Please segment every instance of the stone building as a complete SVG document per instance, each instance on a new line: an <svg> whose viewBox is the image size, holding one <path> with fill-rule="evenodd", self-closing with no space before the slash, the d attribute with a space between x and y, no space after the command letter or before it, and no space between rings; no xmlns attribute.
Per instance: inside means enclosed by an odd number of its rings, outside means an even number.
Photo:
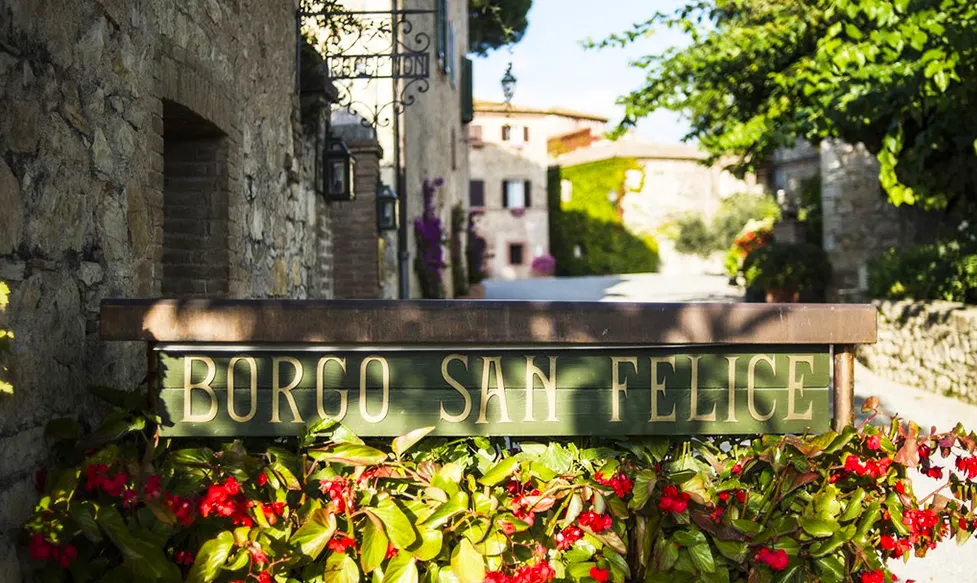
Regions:
<svg viewBox="0 0 977 583"><path fill-rule="evenodd" d="M599 116L557 108L537 109L476 100L474 120L470 125L468 138L471 175L468 198L471 209L479 215L477 224L480 234L486 238L490 257L488 268L490 277L506 279L522 279L530 276L532 259L549 253L547 182L547 168L551 161L548 142L554 136L576 131L601 132L608 119Z"/></svg>
<svg viewBox="0 0 977 583"><path fill-rule="evenodd" d="M333 122L332 133L344 137L356 158L356 203L327 203L320 194L322 140L330 114L322 105L338 97L331 84L309 71L322 70L314 52L299 47L294 0L205 0L190 3L173 0L0 0L0 278L13 290L3 323L17 334L11 363L14 397L0 396L0 581L21 581L14 539L36 500L34 473L46 455L43 427L52 417L77 416L90 423L102 409L83 388L95 384L138 390L145 373L144 345L98 341L100 300L111 297L167 297L294 298L377 297L383 292L374 200L380 160L388 155L373 132ZM457 169L452 188L459 192L467 180L459 123L428 128L438 107L459 118L459 100L438 88L447 81L433 79L427 114L406 120L414 133L406 140L425 139L445 146L417 147L410 180ZM451 2L452 18L464 24L464 2ZM466 42L464 26L459 25L458 42ZM444 149L453 142L456 146L454 159Z"/></svg>

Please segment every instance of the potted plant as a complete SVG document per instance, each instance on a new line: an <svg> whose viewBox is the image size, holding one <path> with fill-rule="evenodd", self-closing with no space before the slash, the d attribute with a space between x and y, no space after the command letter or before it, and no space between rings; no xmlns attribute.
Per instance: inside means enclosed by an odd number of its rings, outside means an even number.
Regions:
<svg viewBox="0 0 977 583"><path fill-rule="evenodd" d="M478 213L470 212L468 218L466 256L468 265L467 274L469 282L469 298L474 299L483 299L485 295L484 286L481 282L487 277L485 262L487 258L487 240L480 235L477 229L475 219Z"/></svg>
<svg viewBox="0 0 977 583"><path fill-rule="evenodd" d="M831 276L831 266L824 251L818 246L807 243L787 243L773 242L753 250L744 260L743 269L747 287L763 289L767 303L788 303L797 302L803 292L806 295L816 295L823 291Z"/></svg>
<svg viewBox="0 0 977 583"><path fill-rule="evenodd" d="M532 263L531 267L533 275L537 277L544 277L553 276L555 273L556 263L554 257L548 254L544 254L535 258Z"/></svg>

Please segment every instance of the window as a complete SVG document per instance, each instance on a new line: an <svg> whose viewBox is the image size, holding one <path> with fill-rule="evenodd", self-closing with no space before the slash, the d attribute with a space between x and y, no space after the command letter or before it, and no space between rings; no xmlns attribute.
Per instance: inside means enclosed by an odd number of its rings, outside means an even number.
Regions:
<svg viewBox="0 0 977 583"><path fill-rule="evenodd" d="M507 125L506 125L502 127L502 140L505 141L509 141L511 136L511 127Z"/></svg>
<svg viewBox="0 0 977 583"><path fill-rule="evenodd" d="M569 202L572 200L572 196L573 186L571 181L567 179L562 179L560 184L561 200L563 202Z"/></svg>
<svg viewBox="0 0 977 583"><path fill-rule="evenodd" d="M470 183L469 196L470 208L481 208L485 207L484 180L471 180Z"/></svg>
<svg viewBox="0 0 977 583"><path fill-rule="evenodd" d="M469 143L478 144L482 142L482 126L473 124L468 126Z"/></svg>
<svg viewBox="0 0 977 583"><path fill-rule="evenodd" d="M437 24L436 35L437 55L438 61L442 71L447 74L449 68L448 63L448 33L447 0L438 0L437 11Z"/></svg>
<svg viewBox="0 0 977 583"><path fill-rule="evenodd" d="M503 196L503 207L507 209L521 209L526 207L526 189L525 191L526 182L519 180L506 180L502 182Z"/></svg>
<svg viewBox="0 0 977 583"><path fill-rule="evenodd" d="M523 129L523 141L528 143L529 139L529 130L528 126L524 126Z"/></svg>
<svg viewBox="0 0 977 583"><path fill-rule="evenodd" d="M524 265L524 245L521 243L511 243L509 246L509 265Z"/></svg>

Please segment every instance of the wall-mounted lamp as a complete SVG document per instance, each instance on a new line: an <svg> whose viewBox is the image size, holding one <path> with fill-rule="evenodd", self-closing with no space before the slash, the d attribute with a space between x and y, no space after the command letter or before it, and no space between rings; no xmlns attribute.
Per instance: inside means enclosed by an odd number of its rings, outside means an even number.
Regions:
<svg viewBox="0 0 977 583"><path fill-rule="evenodd" d="M354 167L355 161L350 151L342 139L328 136L323 154L323 167L324 167L322 191L327 201L352 201L355 197L355 191L353 187Z"/></svg>
<svg viewBox="0 0 977 583"><path fill-rule="evenodd" d="M388 185L380 185L378 189L376 197L377 213L377 227L379 232L395 230L398 229L399 223L398 217L399 213L399 201L397 196L393 189Z"/></svg>

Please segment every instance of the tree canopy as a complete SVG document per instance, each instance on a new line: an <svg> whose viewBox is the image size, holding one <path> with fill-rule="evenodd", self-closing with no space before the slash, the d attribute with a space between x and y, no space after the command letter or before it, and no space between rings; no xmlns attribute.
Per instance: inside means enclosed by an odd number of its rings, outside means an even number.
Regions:
<svg viewBox="0 0 977 583"><path fill-rule="evenodd" d="M471 52L483 56L491 51L520 41L528 25L527 15L532 5L532 0L469 0L469 44Z"/></svg>
<svg viewBox="0 0 977 583"><path fill-rule="evenodd" d="M684 30L691 42L634 62L648 73L644 85L620 99L627 111L618 129L623 131L658 108L680 111L690 119L691 129L685 139L696 139L714 160L732 154L740 160L731 169L740 175L753 170L778 149L805 140L815 144L829 138L864 144L880 161L880 181L894 204L916 204L929 209L943 209L963 201L973 206L977 198L977 5L973 0L692 0L672 14L659 13L625 33L611 36L595 46L624 46L662 26Z"/></svg>

